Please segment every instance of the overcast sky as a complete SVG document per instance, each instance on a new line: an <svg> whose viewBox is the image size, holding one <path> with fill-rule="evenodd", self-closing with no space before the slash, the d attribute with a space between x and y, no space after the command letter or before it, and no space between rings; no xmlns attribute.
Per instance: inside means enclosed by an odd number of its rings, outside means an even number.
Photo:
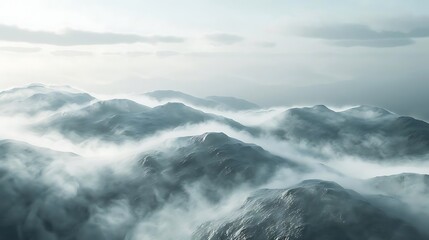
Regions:
<svg viewBox="0 0 429 240"><path fill-rule="evenodd" d="M263 105L300 105L323 104L340 106L345 105L368 104L384 107L402 114L409 114L429 120L428 96L429 84L429 1L413 0L360 0L301 1L278 0L149 0L1 0L0 7L0 89L33 82L52 84L64 84L99 93L135 93L163 89L175 89L199 96L216 95L230 95L244 98Z"/></svg>

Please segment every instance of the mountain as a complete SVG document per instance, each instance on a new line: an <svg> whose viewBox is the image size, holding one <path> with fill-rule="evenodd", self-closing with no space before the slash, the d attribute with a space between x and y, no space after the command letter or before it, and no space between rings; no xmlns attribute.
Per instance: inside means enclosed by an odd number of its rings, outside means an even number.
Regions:
<svg viewBox="0 0 429 240"><path fill-rule="evenodd" d="M46 111L55 111L66 106L71 106L88 104L95 99L90 95L68 87L48 86L40 84L32 84L25 87L15 88L1 92L0 93L0 105L2 108L2 114L12 114L16 113L34 115Z"/></svg>
<svg viewBox="0 0 429 240"><path fill-rule="evenodd" d="M280 108L253 111L257 106L244 100L228 97L215 97L199 98L175 91L156 91L146 96L158 99L162 105L149 107L127 99L99 100L74 88L34 84L0 92L1 122L0 136L31 140L37 144L36 136L45 142L61 139L55 146L65 141L68 147L81 155L57 151L10 139L0 140L0 240L33 240L164 239L247 239L335 240L429 239L428 223L429 219L429 176L424 174L405 173L362 180L349 178L345 173L358 163L356 170L374 172L394 165L395 170L412 167L422 167L429 150L429 123L409 117L401 116L384 109L370 106L360 106L341 111L335 111L323 105L290 109L273 118ZM231 137L221 132L207 132L218 126L239 135L284 153L278 156L257 145ZM257 126L248 127L223 116L221 112L242 119L271 119ZM342 187L336 183L320 180L307 180L295 185L290 185L310 176L337 179L360 191L360 193ZM336 161L324 162L331 157L356 161L350 166ZM206 113L197 108L232 111L216 111L219 115ZM284 189L263 189L280 184L291 186ZM239 208L235 207L240 203L249 192L253 192ZM361 163L361 159L375 162Z"/></svg>
<svg viewBox="0 0 429 240"><path fill-rule="evenodd" d="M194 183L198 183L203 190L206 196L210 196L215 199L219 198L228 190L236 188L242 184L249 184L253 186L258 186L264 183L274 175L278 170L283 168L292 170L296 172L306 172L310 170L307 166L272 154L257 145L246 143L229 137L223 133L207 133L197 136L185 137L179 138L165 145L170 147L159 148L155 151L144 154L140 159L141 165L149 175L160 178L154 182L167 182L170 187L166 193L171 193L177 191L183 191L183 187L188 184Z"/></svg>
<svg viewBox="0 0 429 240"><path fill-rule="evenodd" d="M50 213L52 218L57 218L57 226L66 226L74 221L77 217L76 221L81 221L79 210L75 205L69 205L70 210L65 208L61 209L56 207L65 203L64 196L55 186L49 184L53 182L64 183L64 179L67 179L67 175L56 175L54 161L75 161L80 157L75 154L63 152L59 152L34 146L26 143L12 140L0 140L0 197L1 195L0 207L0 239L10 240L27 239L53 239L48 235L40 235L43 230L43 224L49 225L49 222L42 222L49 217L45 216ZM70 214L66 223L62 217L63 214ZM55 199L52 195L56 195Z"/></svg>
<svg viewBox="0 0 429 240"><path fill-rule="evenodd" d="M159 90L157 91L150 92L143 94L146 96L157 100L158 101L175 101L180 102L191 105L197 107L212 108L224 110L248 110L261 108L255 104L239 98L231 97L216 96L212 96L205 98L200 98L180 92L176 91L168 90Z"/></svg>
<svg viewBox="0 0 429 240"><path fill-rule="evenodd" d="M152 108L140 105L129 100L123 100L115 99L96 103L76 111L71 111L64 114L58 114L52 117L45 125L36 127L42 131L46 129L58 131L74 140L80 141L81 139L100 138L105 141L109 141L120 142L126 140L138 140L162 130L172 129L190 124L197 124L212 121L224 124L238 130L245 130L256 134L256 130L244 126L230 119L196 110L181 103L170 103Z"/></svg>
<svg viewBox="0 0 429 240"><path fill-rule="evenodd" d="M277 126L269 130L280 138L306 144L312 147L319 147L328 146L337 154L355 155L372 159L392 159L406 156L415 157L425 155L429 153L429 124L425 122L409 117L399 116L386 110L379 108L367 106L361 106L338 112L332 110L322 105L318 105L313 107L297 108L293 108L286 111L276 118Z"/></svg>
<svg viewBox="0 0 429 240"><path fill-rule="evenodd" d="M216 103L212 101L206 99L195 97L191 95L183 93L178 91L168 90L159 90L151 92L145 93L143 95L156 99L158 101L168 101L175 100L181 102L187 103L192 105L212 108L216 106Z"/></svg>
<svg viewBox="0 0 429 240"><path fill-rule="evenodd" d="M373 204L365 197L353 191L345 189L336 183L318 180L307 180L295 186L285 189L265 189L257 191L235 212L223 219L203 224L194 234L193 239L279 239L308 240L316 239L321 240L357 240L388 239L392 240L413 239L428 239L429 236L425 236L410 224L403 220L393 217Z"/></svg>
<svg viewBox="0 0 429 240"><path fill-rule="evenodd" d="M305 165L271 154L257 145L246 143L230 137L222 133L206 133L201 135L177 138L164 143L153 150L142 153L138 159L138 165L134 169L134 179L140 179L133 182L138 185L122 189L129 189L140 206L146 212L150 213L161 207L168 202L173 202L187 208L187 199L193 197L189 190L200 193L202 198L210 202L215 203L226 197L235 190L248 186L259 186L265 183L273 177L277 171L284 169L297 173L304 173L312 170Z"/></svg>
<svg viewBox="0 0 429 240"><path fill-rule="evenodd" d="M235 190L245 186L259 186L267 182L279 169L289 169L298 173L308 171L307 166L273 155L256 145L242 142L221 133L206 133L201 135L178 138L164 143L155 150L141 153L134 161L128 162L126 174L115 173L117 167L125 167L117 162L113 165L95 167L91 161L70 153L56 152L19 142L7 141L0 142L0 205L0 238L9 240L28 239L42 240L49 239L122 239L131 234L141 221L149 221L152 214L169 204L175 204L176 208L191 208L188 201L197 190L203 192L201 196L211 202L215 203ZM73 166L78 170L70 174L68 170Z"/></svg>
<svg viewBox="0 0 429 240"><path fill-rule="evenodd" d="M258 109L261 107L256 104L243 99L233 97L219 96L210 96L205 99L208 99L217 102L218 104L222 106L226 109L237 110L245 110Z"/></svg>

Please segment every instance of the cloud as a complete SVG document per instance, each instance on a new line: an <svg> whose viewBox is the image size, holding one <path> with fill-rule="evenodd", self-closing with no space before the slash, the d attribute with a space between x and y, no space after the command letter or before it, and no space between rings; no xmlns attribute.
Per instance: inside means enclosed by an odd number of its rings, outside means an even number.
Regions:
<svg viewBox="0 0 429 240"><path fill-rule="evenodd" d="M0 47L0 51L12 52L17 53L33 53L41 51L41 48L35 47L20 47L7 46L3 47Z"/></svg>
<svg viewBox="0 0 429 240"><path fill-rule="evenodd" d="M137 57L150 55L154 54L152 52L142 51L128 51L130 52L126 52L125 55L131 57Z"/></svg>
<svg viewBox="0 0 429 240"><path fill-rule="evenodd" d="M104 52L101 54L109 56L121 56L125 54L121 52Z"/></svg>
<svg viewBox="0 0 429 240"><path fill-rule="evenodd" d="M143 51L130 51L126 52L105 52L101 53L104 55L113 56L118 56L135 57L139 57L144 56L153 55L153 52Z"/></svg>
<svg viewBox="0 0 429 240"><path fill-rule="evenodd" d="M357 46L381 48L382 47L394 47L414 44L413 38L420 38L429 37L429 28L421 27L405 31L380 30L380 31L375 30L368 26L361 24L335 24L333 25L329 25L314 27L308 27L301 29L298 34L299 35L304 37L328 40L330 44L343 47L352 47Z"/></svg>
<svg viewBox="0 0 429 240"><path fill-rule="evenodd" d="M162 36L158 35L148 36L143 36L135 34L124 34L104 32L96 32L84 31L69 29L65 30L64 32L58 33L43 31L33 31L20 28L14 26L0 25L0 40L7 41L22 42L43 44L58 45L62 46L85 45L111 44L128 43L138 43L138 42L151 44L162 43L177 43L184 42L184 38L173 36Z"/></svg>
<svg viewBox="0 0 429 240"><path fill-rule="evenodd" d="M274 42L257 42L256 45L260 47L268 48L272 48L277 46L278 45Z"/></svg>
<svg viewBox="0 0 429 240"><path fill-rule="evenodd" d="M78 56L91 56L94 54L91 52L87 51L69 50L57 50L59 51L55 51L51 52L52 55L57 56L75 57Z"/></svg>
<svg viewBox="0 0 429 240"><path fill-rule="evenodd" d="M396 47L410 45L414 44L414 40L406 38L401 38L403 39L393 39L361 40L343 40L328 42L332 45L343 47L354 47L359 46L366 47L381 48Z"/></svg>
<svg viewBox="0 0 429 240"><path fill-rule="evenodd" d="M401 16L397 16L395 17L382 20L379 24L381 28L389 29L393 30L392 29L404 31L408 31L409 29L413 29L418 32L422 30L428 32L429 16L404 15Z"/></svg>
<svg viewBox="0 0 429 240"><path fill-rule="evenodd" d="M366 25L356 24L340 24L338 25L334 25L315 27L308 27L302 30L301 35L306 37L333 40L357 40L380 39L403 38L408 38L407 34L402 32L388 31L377 31L373 30Z"/></svg>
<svg viewBox="0 0 429 240"><path fill-rule="evenodd" d="M157 51L156 54L159 57L169 57L173 56L180 55L180 53L175 51Z"/></svg>
<svg viewBox="0 0 429 240"><path fill-rule="evenodd" d="M207 34L205 37L212 43L218 45L230 45L235 44L244 40L244 38L238 35L223 33L216 33L214 34Z"/></svg>

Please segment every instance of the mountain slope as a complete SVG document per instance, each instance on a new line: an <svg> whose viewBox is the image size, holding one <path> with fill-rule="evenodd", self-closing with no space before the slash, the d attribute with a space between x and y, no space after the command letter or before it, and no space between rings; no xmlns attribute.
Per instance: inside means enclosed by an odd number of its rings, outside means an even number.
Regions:
<svg viewBox="0 0 429 240"><path fill-rule="evenodd" d="M236 110L248 110L261 108L257 104L250 102L246 100L233 97L219 96L210 96L205 99L208 99L214 101L223 106L227 109Z"/></svg>
<svg viewBox="0 0 429 240"><path fill-rule="evenodd" d="M271 131L281 138L307 144L312 147L318 147L329 146L336 154L356 155L368 158L382 159L395 158L407 156L421 156L429 153L429 124L419 120L409 117L402 117L380 108L365 106L361 106L340 112L336 112L322 105L311 107L289 109L275 120L279 122Z"/></svg>
<svg viewBox="0 0 429 240"><path fill-rule="evenodd" d="M260 239L327 240L357 240L388 239L392 240L413 239L427 239L429 236L424 236L415 228L403 220L392 217L372 204L362 196L355 192L343 188L336 183L317 180L307 180L289 189L259 190L244 203L245 204L228 218L204 224L194 233L193 239Z"/></svg>
<svg viewBox="0 0 429 240"><path fill-rule="evenodd" d="M199 107L210 108L214 108L224 110L245 110L256 109L260 107L255 104L242 99L231 97L216 96L212 96L205 98L201 98L195 97L191 95L176 91L168 90L160 90L156 91L150 92L143 94L158 101L175 101L180 102L194 106Z"/></svg>

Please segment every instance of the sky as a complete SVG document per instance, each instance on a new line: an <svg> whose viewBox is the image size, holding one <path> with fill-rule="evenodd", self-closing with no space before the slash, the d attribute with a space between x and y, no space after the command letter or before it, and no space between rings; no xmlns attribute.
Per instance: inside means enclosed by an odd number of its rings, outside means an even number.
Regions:
<svg viewBox="0 0 429 240"><path fill-rule="evenodd" d="M159 89L174 89L198 96L224 95L244 98L264 106L322 104L340 106L365 104L383 107L398 113L429 120L428 95L429 77L429 2L421 0L360 0L302 1L282 0L156 0L1 0L0 8L0 89L36 82L57 85L69 85L89 91L104 94L142 93Z"/></svg>

